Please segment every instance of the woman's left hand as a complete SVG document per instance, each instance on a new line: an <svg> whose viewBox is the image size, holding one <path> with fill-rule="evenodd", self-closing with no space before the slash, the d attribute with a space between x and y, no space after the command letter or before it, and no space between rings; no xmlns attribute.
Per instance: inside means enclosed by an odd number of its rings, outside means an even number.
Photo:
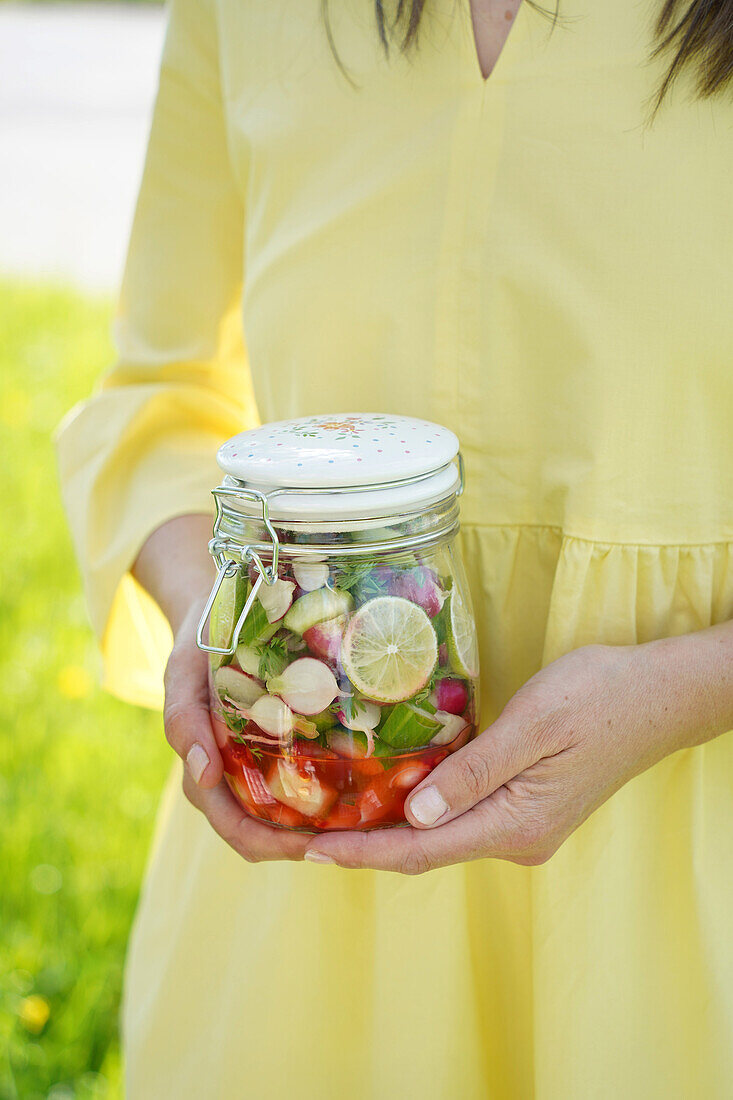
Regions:
<svg viewBox="0 0 733 1100"><path fill-rule="evenodd" d="M527 866L544 863L585 819L625 783L672 752L708 739L733 725L733 678L731 674L731 623L699 633L635 646L589 646L573 651L537 673L513 697L493 725L442 763L412 792L406 804L406 815L414 827L334 834L313 838L305 858L352 868L373 868L415 874L453 863L493 856Z"/></svg>

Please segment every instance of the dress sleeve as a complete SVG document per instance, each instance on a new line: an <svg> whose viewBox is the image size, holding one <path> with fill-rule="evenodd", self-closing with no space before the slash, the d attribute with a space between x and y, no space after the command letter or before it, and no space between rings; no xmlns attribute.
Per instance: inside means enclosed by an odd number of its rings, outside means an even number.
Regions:
<svg viewBox="0 0 733 1100"><path fill-rule="evenodd" d="M211 488L220 480L214 455L222 440L258 422L242 334L240 305L243 273L243 208L229 156L219 73L216 20L210 0L173 0L161 65L160 80L115 327L116 363L102 378L93 396L70 411L56 435L63 498L83 576L91 619L103 647L105 687L127 700L155 707L162 699L162 670L171 642L169 630L156 605L134 580L129 571L146 537L165 520L187 513L212 511Z"/></svg>

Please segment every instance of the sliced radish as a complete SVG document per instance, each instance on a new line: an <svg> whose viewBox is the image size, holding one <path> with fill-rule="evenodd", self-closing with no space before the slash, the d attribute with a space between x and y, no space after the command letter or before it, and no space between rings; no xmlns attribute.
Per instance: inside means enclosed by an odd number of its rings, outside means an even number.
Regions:
<svg viewBox="0 0 733 1100"><path fill-rule="evenodd" d="M284 624L287 629L301 635L318 623L349 613L353 606L353 599L348 592L325 587L306 593L294 602L285 616Z"/></svg>
<svg viewBox="0 0 733 1100"><path fill-rule="evenodd" d="M267 689L275 696L281 696L289 706L301 714L309 715L318 714L331 704L339 693L338 683L331 669L321 661L305 656L296 660L285 669L280 676L269 678L267 682Z"/></svg>
<svg viewBox="0 0 733 1100"><path fill-rule="evenodd" d="M470 728L470 724L463 718L459 715L453 714L446 711L437 711L434 717L441 723L441 728L430 741L430 745L446 745L450 744L465 730Z"/></svg>
<svg viewBox="0 0 733 1100"><path fill-rule="evenodd" d="M338 711L337 715L340 722L346 729L363 733L367 740L367 758L374 753L374 731L381 718L381 708L374 703L354 699L343 705Z"/></svg>
<svg viewBox="0 0 733 1100"><path fill-rule="evenodd" d="M455 678L448 677L437 680L434 694L429 698L438 711L444 711L454 715L461 715L466 709L469 702L469 694L468 687L465 681Z"/></svg>
<svg viewBox="0 0 733 1100"><path fill-rule="evenodd" d="M359 699L355 699L339 709L337 716L342 725L351 730L359 731L374 730L380 722L382 712L380 707L374 703Z"/></svg>
<svg viewBox="0 0 733 1100"><path fill-rule="evenodd" d="M255 703L265 692L264 685L256 678L244 672L240 672L230 666L221 666L214 675L214 685L220 698L230 701L237 709L243 713Z"/></svg>
<svg viewBox="0 0 733 1100"><path fill-rule="evenodd" d="M290 708L283 700L272 695L262 695L244 715L253 722L263 731L273 737L283 738L292 733L294 717Z"/></svg>
<svg viewBox="0 0 733 1100"><path fill-rule="evenodd" d="M336 618L320 622L303 632L303 638L311 653L325 660L337 663L340 657L342 639L348 620L346 615L341 615Z"/></svg>
<svg viewBox="0 0 733 1100"><path fill-rule="evenodd" d="M430 618L434 618L440 611L447 597L447 593L441 588L436 574L426 566L418 566L412 569L396 573L391 580L390 587L391 594L408 599L422 607Z"/></svg>
<svg viewBox="0 0 733 1100"><path fill-rule="evenodd" d="M300 588L305 592L316 590L325 586L329 578L329 568L327 564L320 562L303 562L293 564L293 574Z"/></svg>
<svg viewBox="0 0 733 1100"><path fill-rule="evenodd" d="M265 611L269 623L274 623L283 618L293 603L293 595L296 585L291 581L286 581L278 578L272 585L261 584L257 597Z"/></svg>

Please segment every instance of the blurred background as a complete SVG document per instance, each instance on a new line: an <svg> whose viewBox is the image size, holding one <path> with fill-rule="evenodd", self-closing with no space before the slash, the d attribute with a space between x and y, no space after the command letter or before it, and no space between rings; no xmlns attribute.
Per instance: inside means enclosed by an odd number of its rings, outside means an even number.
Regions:
<svg viewBox="0 0 733 1100"><path fill-rule="evenodd" d="M164 9L156 3L20 3L0 0L0 462L6 482L0 501L3 550L0 621L0 1100L82 1100L123 1096L117 1027L124 951L139 889L158 797L171 761L158 714L140 711L102 694L98 686L99 665L59 499L51 435L65 411L88 393L113 356L110 327L144 152L164 29Z"/></svg>

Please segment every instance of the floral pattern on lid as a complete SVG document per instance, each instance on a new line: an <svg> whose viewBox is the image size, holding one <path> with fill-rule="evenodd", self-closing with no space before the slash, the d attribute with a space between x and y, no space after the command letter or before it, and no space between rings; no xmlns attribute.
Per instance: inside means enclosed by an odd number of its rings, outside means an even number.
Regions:
<svg viewBox="0 0 733 1100"><path fill-rule="evenodd" d="M458 438L447 428L422 419L385 414L331 413L271 423L236 435L221 447L217 456L220 467L233 478L265 487L320 487L382 485L439 470L455 459L459 448Z"/></svg>

